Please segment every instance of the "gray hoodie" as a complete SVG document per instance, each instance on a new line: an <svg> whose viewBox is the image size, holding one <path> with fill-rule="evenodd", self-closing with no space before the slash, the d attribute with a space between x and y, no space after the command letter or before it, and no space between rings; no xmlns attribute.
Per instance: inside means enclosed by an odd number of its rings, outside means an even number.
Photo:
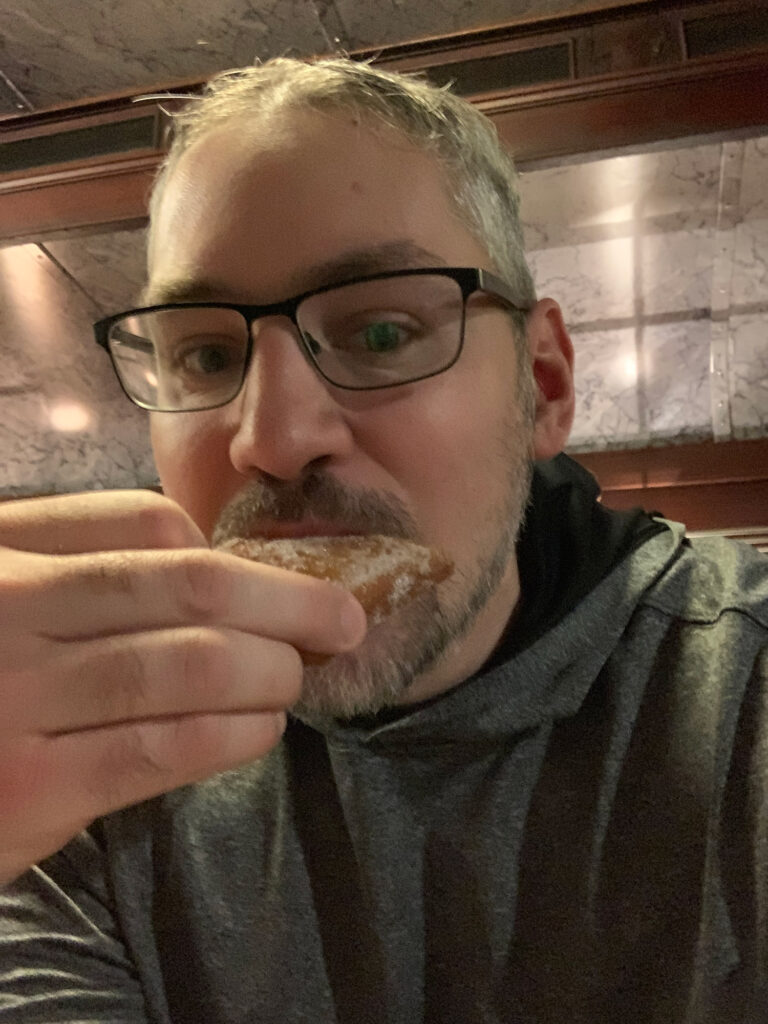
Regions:
<svg viewBox="0 0 768 1024"><path fill-rule="evenodd" d="M0 1022L110 1022L129 1024L496 1024L727 1024L768 1022L768 559L748 547L717 540L689 543L677 524L659 523L533 642L513 637L484 671L439 698L377 721L339 723L323 735L293 721L279 747L261 761L103 819L0 895Z"/></svg>

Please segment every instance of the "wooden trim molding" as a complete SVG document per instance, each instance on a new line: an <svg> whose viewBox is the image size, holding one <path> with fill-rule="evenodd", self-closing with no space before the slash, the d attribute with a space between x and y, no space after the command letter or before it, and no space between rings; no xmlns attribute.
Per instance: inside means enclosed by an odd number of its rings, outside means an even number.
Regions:
<svg viewBox="0 0 768 1024"><path fill-rule="evenodd" d="M538 160L714 133L727 133L768 125L768 53L751 57L702 59L684 67L602 76L593 80L563 83L520 94L477 102L479 107L493 120L500 134L511 149L519 166Z"/></svg>
<svg viewBox="0 0 768 1024"><path fill-rule="evenodd" d="M578 453L572 456L593 474L601 485L603 502L609 507L624 509L639 507L662 513L665 517L683 522L693 531L735 532L768 527L768 438L748 441L711 442L636 450Z"/></svg>
<svg viewBox="0 0 768 1024"><path fill-rule="evenodd" d="M73 232L117 230L127 227L140 227L146 223L148 202L161 155L153 151L104 161L97 158L76 164L47 169L28 176L0 179L0 243L11 241L15 244L46 239Z"/></svg>

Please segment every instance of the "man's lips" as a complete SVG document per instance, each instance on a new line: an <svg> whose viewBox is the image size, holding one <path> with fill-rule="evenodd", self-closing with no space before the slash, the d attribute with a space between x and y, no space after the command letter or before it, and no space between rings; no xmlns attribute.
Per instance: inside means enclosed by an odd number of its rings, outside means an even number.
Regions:
<svg viewBox="0 0 768 1024"><path fill-rule="evenodd" d="M310 537L329 537L358 535L362 531L349 528L343 524L322 520L308 520L283 522L279 521L266 521L255 523L247 530L246 539L296 539Z"/></svg>

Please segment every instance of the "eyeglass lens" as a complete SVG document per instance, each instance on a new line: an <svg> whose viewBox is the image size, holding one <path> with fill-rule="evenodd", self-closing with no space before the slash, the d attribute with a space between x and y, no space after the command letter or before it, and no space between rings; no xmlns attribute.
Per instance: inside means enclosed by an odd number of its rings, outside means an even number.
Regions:
<svg viewBox="0 0 768 1024"><path fill-rule="evenodd" d="M463 297L459 284L449 277L437 274L385 278L349 284L308 296L297 308L296 319L308 354L326 379L345 388L378 388L404 383L440 372L456 360L462 341ZM242 385L248 348L248 324L241 312L211 305L133 313L112 325L108 342L116 368L127 393L143 407L161 410L190 410L216 407L232 400ZM251 329L257 345L260 322L256 321Z"/></svg>

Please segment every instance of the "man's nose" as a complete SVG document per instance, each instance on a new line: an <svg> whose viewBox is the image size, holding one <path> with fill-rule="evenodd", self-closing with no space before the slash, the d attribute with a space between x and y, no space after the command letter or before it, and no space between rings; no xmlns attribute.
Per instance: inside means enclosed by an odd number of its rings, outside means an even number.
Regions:
<svg viewBox="0 0 768 1024"><path fill-rule="evenodd" d="M252 357L241 393L235 403L238 421L230 443L230 458L236 469L245 475L258 471L283 480L296 480L310 465L347 455L353 445L352 434L341 407L334 398L330 388L310 362L297 339L295 326L288 319L275 317L255 323L252 328L254 335Z"/></svg>

